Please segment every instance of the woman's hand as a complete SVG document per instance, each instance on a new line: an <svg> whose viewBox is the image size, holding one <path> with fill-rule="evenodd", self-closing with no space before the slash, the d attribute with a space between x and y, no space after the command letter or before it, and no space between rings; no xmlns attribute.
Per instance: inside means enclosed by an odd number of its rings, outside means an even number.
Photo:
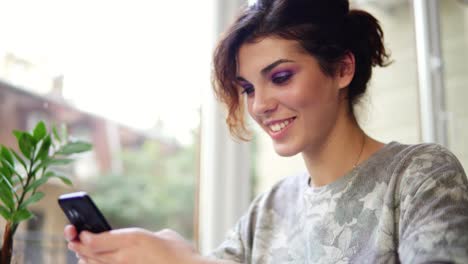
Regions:
<svg viewBox="0 0 468 264"><path fill-rule="evenodd" d="M81 232L78 239L77 233L75 227L68 225L64 229L65 238L69 241L68 248L76 253L80 259L79 264L117 264L130 263L134 264L145 263L182 263L186 264L193 263L201 263L202 259L196 252L193 247L174 231L168 230L153 233L143 229L135 228L121 229L95 234L85 231Z"/></svg>

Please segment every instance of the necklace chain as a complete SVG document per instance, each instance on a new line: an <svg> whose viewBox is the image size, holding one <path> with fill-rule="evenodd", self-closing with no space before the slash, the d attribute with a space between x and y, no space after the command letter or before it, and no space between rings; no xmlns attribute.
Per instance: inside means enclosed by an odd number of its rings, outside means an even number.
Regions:
<svg viewBox="0 0 468 264"><path fill-rule="evenodd" d="M356 168L359 162L364 148L365 142L366 141L365 134L363 134L363 138L362 142L361 149L358 156L356 161L353 166L353 169Z"/></svg>

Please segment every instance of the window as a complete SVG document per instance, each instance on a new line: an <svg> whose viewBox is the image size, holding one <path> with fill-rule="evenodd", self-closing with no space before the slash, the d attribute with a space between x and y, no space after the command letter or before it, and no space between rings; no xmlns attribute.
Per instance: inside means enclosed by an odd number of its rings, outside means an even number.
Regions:
<svg viewBox="0 0 468 264"><path fill-rule="evenodd" d="M74 179L75 185L71 188L55 183L48 184L46 196L81 190L89 192L114 227L139 226L155 230L168 227L177 230L189 239L196 239L195 216L199 153L201 90L210 86L210 60L213 38L212 1L166 1L162 2L108 1L85 1L78 4L47 0L25 6L15 1L5 1L0 4L0 29L2 36L0 47L0 94L7 104L0 105L1 143L13 145L14 139L10 132L14 129L31 129L38 120L45 120L49 127L53 124L66 124L72 136L90 141L93 145L93 151L81 156L72 169L61 172ZM38 204L44 208L44 233L61 236L65 222L64 218L52 225L48 222L59 209L57 205Z"/></svg>
<svg viewBox="0 0 468 264"><path fill-rule="evenodd" d="M443 65L443 71L446 105L446 114L445 116L448 120L447 134L449 147L460 160L465 169L468 168L468 109L464 100L468 95L468 91L467 87L468 79L466 64L468 60L468 5L467 1L439 1L439 6L441 29L441 37Z"/></svg>

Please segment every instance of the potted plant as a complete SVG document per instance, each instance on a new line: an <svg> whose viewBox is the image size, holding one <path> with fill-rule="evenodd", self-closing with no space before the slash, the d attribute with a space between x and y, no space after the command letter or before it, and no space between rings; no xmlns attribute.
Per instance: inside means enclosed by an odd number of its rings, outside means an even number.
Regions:
<svg viewBox="0 0 468 264"><path fill-rule="evenodd" d="M19 224L35 216L28 208L31 204L38 202L46 195L38 190L45 183L50 179L57 178L67 185L72 185L70 179L52 170L53 167L67 165L74 161L69 157L76 153L84 152L91 149L91 144L81 141L73 140L68 136L65 128L63 128L60 135L54 126L51 132L48 132L45 124L42 121L37 124L32 132L22 131L12 131L15 137L20 151L16 151L1 145L0 148L0 214L6 221L3 236L3 242L0 257L0 263L5 264L10 264L12 259L13 247L13 238Z"/></svg>

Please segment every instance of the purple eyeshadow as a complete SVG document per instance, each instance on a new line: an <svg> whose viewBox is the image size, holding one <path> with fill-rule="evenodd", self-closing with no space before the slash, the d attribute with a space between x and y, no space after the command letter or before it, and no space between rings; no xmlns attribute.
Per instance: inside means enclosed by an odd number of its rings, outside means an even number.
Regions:
<svg viewBox="0 0 468 264"><path fill-rule="evenodd" d="M278 78L289 76L293 74L293 71L289 70L284 70L282 71L276 72L271 75L271 79Z"/></svg>
<svg viewBox="0 0 468 264"><path fill-rule="evenodd" d="M241 84L242 88L244 89L248 89L254 87L250 84Z"/></svg>

